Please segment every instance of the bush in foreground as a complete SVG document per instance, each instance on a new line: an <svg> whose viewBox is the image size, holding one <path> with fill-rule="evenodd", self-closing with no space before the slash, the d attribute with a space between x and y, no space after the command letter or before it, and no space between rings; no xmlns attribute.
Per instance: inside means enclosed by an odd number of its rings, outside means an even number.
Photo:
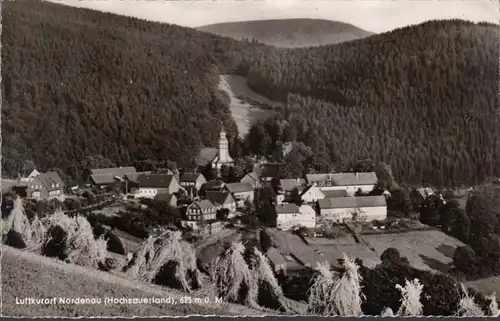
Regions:
<svg viewBox="0 0 500 321"><path fill-rule="evenodd" d="M141 246L141 247L134 255L132 259L124 269L127 274L134 279L143 281L152 282L162 285L181 289L187 292L202 286L201 273L197 267L197 263L195 251L190 244L182 240L180 232L175 231L167 231L156 237L150 236Z"/></svg>

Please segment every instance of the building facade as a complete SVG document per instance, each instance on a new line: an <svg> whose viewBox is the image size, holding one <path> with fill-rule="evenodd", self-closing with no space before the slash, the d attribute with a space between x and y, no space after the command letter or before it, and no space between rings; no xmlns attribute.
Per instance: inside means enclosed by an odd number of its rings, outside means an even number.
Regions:
<svg viewBox="0 0 500 321"><path fill-rule="evenodd" d="M31 179L26 188L26 195L28 198L43 199L48 199L60 196L64 194L64 183L63 181L57 172L47 172L41 173Z"/></svg>
<svg viewBox="0 0 500 321"><path fill-rule="evenodd" d="M254 198L254 189L251 184L245 183L230 183L225 185L225 189L232 194L237 203L238 206L243 206L245 202L253 202Z"/></svg>
<svg viewBox="0 0 500 321"><path fill-rule="evenodd" d="M182 188L178 182L174 175L158 174L142 174L137 178L139 187L135 195L135 198L155 198L156 195L161 193L166 194L174 194L180 191Z"/></svg>
<svg viewBox="0 0 500 321"><path fill-rule="evenodd" d="M385 220L387 217L387 211L386 200L384 196L359 196L355 197L333 198L319 200L318 205L319 213L322 220L329 220L335 222L341 223L345 221L362 221Z"/></svg>
<svg viewBox="0 0 500 321"><path fill-rule="evenodd" d="M284 204L279 204L275 207L277 216L277 228L283 230L289 230L295 228L301 227L314 228L316 225L316 213L312 207L308 205L297 206L296 204L290 203L282 203Z"/></svg>

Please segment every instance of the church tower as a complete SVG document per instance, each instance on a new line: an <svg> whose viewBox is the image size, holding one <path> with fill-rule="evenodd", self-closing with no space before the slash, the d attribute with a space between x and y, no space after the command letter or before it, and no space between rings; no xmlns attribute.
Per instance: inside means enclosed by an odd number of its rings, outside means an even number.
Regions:
<svg viewBox="0 0 500 321"><path fill-rule="evenodd" d="M218 161L221 165L225 164L226 165L230 165L234 162L229 153L229 144L223 125L222 126L222 127L219 138L219 146Z"/></svg>

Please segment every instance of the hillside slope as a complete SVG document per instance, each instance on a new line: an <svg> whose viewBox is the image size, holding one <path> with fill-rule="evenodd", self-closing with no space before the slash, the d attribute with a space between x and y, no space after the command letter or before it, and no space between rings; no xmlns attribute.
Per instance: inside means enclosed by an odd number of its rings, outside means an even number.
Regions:
<svg viewBox="0 0 500 321"><path fill-rule="evenodd" d="M219 73L234 71L245 56L255 56L262 46L247 44L182 27L148 22L142 20L33 0L6 2L2 8L2 95L2 128L5 163L2 171L15 177L24 160L31 160L42 170L52 167L73 168L87 155L102 155L118 165L128 165L139 159L168 160L176 161L181 165L188 163L202 145L209 146L215 144L222 119L231 135L236 135L236 128L226 104L219 99L218 90Z"/></svg>
<svg viewBox="0 0 500 321"><path fill-rule="evenodd" d="M349 24L340 22L317 19L276 19L274 20L263 20L253 21L231 22L214 24L198 27L197 30L203 31L240 40L255 40L261 43L278 47L292 48L314 46L334 44L370 36L372 33L361 29Z"/></svg>
<svg viewBox="0 0 500 321"><path fill-rule="evenodd" d="M324 170L326 166L333 164L337 170L345 170L359 159L370 158L377 162L391 163L397 181L419 185L426 184L455 186L481 183L490 176L500 176L500 139L498 85L499 27L491 24L475 24L458 20L429 22L342 44L306 49L285 50L261 60L250 69L248 83L252 89L275 100L288 101L287 108L281 116L293 126L293 134L285 139L295 138L314 148L314 162ZM252 139L255 151L264 148L258 142L267 141L264 136L269 135L274 142L277 138L276 122L269 119L266 130L257 128Z"/></svg>
<svg viewBox="0 0 500 321"><path fill-rule="evenodd" d="M48 258L17 250L2 244L2 287L3 315L10 316L42 317L53 316L65 317L90 316L118 316L122 317L143 316L172 316L201 315L260 315L264 313L246 307L232 304L206 304L202 305L190 304L122 304L106 305L102 304L86 305L71 304L41 305L22 305L16 304L16 298L23 299L27 297L36 298L99 298L103 300L107 297L122 298L170 298L178 300L182 297L186 297L185 293L149 284L138 282L133 282L121 277L98 271L92 270L79 266L67 264ZM193 293L193 298L198 297Z"/></svg>

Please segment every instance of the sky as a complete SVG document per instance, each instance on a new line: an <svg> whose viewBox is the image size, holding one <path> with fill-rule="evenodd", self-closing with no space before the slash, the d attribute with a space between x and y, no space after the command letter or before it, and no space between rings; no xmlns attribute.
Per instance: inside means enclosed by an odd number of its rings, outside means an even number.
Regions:
<svg viewBox="0 0 500 321"><path fill-rule="evenodd" d="M314 18L345 22L372 32L378 33L409 25L416 24L429 20L455 18L473 21L485 21L495 23L500 22L500 4L498 0L48 0L56 3L92 9L154 21L193 27L222 22L253 20L297 18Z"/></svg>

